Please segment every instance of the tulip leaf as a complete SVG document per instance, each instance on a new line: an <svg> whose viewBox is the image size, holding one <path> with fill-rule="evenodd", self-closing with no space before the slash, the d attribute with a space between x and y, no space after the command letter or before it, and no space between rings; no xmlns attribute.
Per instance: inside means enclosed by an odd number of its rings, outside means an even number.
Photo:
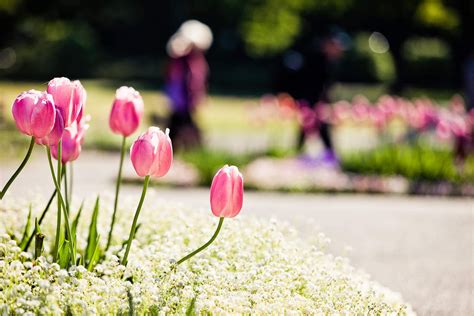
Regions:
<svg viewBox="0 0 474 316"><path fill-rule="evenodd" d="M58 264L59 264L61 268L67 268L69 264L71 256L69 243L71 243L67 240L64 240L61 244L59 248L58 255Z"/></svg>
<svg viewBox="0 0 474 316"><path fill-rule="evenodd" d="M188 316L192 316L196 315L194 311L195 304L196 300L196 297L194 297L191 301L188 307L187 306L186 314L184 315Z"/></svg>
<svg viewBox="0 0 474 316"><path fill-rule="evenodd" d="M22 238L19 244L19 246L22 250L25 247L27 242L28 242L29 234L31 223L32 208L31 203L29 207L29 212L27 217L27 221L25 226Z"/></svg>
<svg viewBox="0 0 474 316"><path fill-rule="evenodd" d="M77 232L77 228L79 221L83 208L83 206L84 202L82 202L80 206L76 216L72 223L71 230L72 237L75 242L76 242L77 238L76 239Z"/></svg>
<svg viewBox="0 0 474 316"><path fill-rule="evenodd" d="M43 249L43 245L45 237L45 236L41 231L38 222L37 218L35 218L35 249L34 258L36 259L42 255Z"/></svg>
<svg viewBox="0 0 474 316"><path fill-rule="evenodd" d="M135 314L135 306L133 300L133 296L130 290L128 288L127 292L128 300L129 309L128 314L130 316L134 316Z"/></svg>
<svg viewBox="0 0 474 316"><path fill-rule="evenodd" d="M98 197L97 197L92 215L92 216L89 228L88 243L85 251L84 258L84 263L86 264L90 262L94 254L96 248L98 244L98 239L97 224L99 209L100 202L100 198Z"/></svg>
<svg viewBox="0 0 474 316"><path fill-rule="evenodd" d="M99 242L100 235L97 235L97 237L95 243L95 248L93 252L92 256L90 259L87 267L88 271L92 271L93 268L98 261L100 257Z"/></svg>

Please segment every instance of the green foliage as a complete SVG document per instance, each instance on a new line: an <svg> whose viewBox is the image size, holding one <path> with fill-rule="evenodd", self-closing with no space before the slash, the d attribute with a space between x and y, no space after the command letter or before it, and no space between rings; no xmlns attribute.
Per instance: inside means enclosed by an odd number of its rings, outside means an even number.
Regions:
<svg viewBox="0 0 474 316"><path fill-rule="evenodd" d="M87 265L89 271L97 261L100 256L99 243L99 237L97 229L97 223L99 211L100 202L100 198L97 196L94 207L89 228L88 241L86 249L85 248L83 263Z"/></svg>
<svg viewBox="0 0 474 316"><path fill-rule="evenodd" d="M66 240L63 240L60 245L58 252L58 264L59 264L61 268L66 268L70 266L71 254L70 245L70 241Z"/></svg>
<svg viewBox="0 0 474 316"><path fill-rule="evenodd" d="M25 20L18 24L17 31L23 38L27 38L27 41L21 42L14 46L17 62L8 72L12 72L18 75L23 75L29 77L33 75L43 78L53 76L59 74L73 74L77 76L82 76L88 74L90 68L97 59L97 46L94 32L87 23L75 21L58 20L37 18L31 18ZM72 57L74 61L71 62Z"/></svg>
<svg viewBox="0 0 474 316"><path fill-rule="evenodd" d="M74 239L77 235L77 228L80 218L83 208L84 202L82 202L80 206L76 216L72 223L71 229L71 233Z"/></svg>
<svg viewBox="0 0 474 316"><path fill-rule="evenodd" d="M457 170L453 163L454 159L452 152L444 149L434 149L427 145L419 145L400 144L396 145L389 145L371 150L344 154L342 157L342 166L345 171L363 174L396 175L401 175L413 180L440 181L463 182L474 181L474 157L471 156L466 162L462 171Z"/></svg>
<svg viewBox="0 0 474 316"><path fill-rule="evenodd" d="M29 212L27 217L27 221L25 226L21 241L20 240L19 247L22 249L24 249L28 241L29 237L29 233L31 224L32 208L31 203L29 207Z"/></svg>
<svg viewBox="0 0 474 316"><path fill-rule="evenodd" d="M194 297L191 301L187 309L186 310L186 316L192 316L196 315L196 312L195 314L194 309L196 301L196 297Z"/></svg>
<svg viewBox="0 0 474 316"><path fill-rule="evenodd" d="M322 1L300 0L289 1L283 0L264 0L262 1L256 1L246 8L241 28L244 41L250 54L257 55L262 55L278 53L288 48L302 31L305 24L303 16L315 11L322 12L331 15L342 13L353 1L352 0Z"/></svg>
<svg viewBox="0 0 474 316"><path fill-rule="evenodd" d="M459 18L457 14L453 9L448 7L444 4L442 0L425 0L421 2L416 11L415 17L419 22L428 26L435 27L447 30L451 30L456 29L459 25Z"/></svg>
<svg viewBox="0 0 474 316"><path fill-rule="evenodd" d="M35 218L35 250L34 257L35 259L41 256L43 251L43 245L45 237L45 236L41 231L38 222L37 218Z"/></svg>

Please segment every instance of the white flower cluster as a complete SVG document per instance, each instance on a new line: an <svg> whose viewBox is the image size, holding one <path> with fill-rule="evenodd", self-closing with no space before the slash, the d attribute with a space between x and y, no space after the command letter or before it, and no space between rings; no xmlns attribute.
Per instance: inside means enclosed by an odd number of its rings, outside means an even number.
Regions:
<svg viewBox="0 0 474 316"><path fill-rule="evenodd" d="M262 220L242 215L234 219L227 219L218 238L208 249L177 267L173 263L208 240L214 231L217 220L206 212L191 210L161 202L150 196L141 215L141 226L132 247L127 268L120 265L118 257L124 253L121 244L127 235L135 202L129 201L122 203L117 227L115 244L105 255L105 260L90 273L83 267L73 267L66 271L44 256L34 261L31 253L22 253L12 237L21 235L28 207L17 202L14 206L0 202L0 314L123 314L132 309L135 314L185 314L191 307L197 314L276 314L400 315L414 314L409 305L405 304L399 295L370 280L368 275L354 269L345 258L333 256L324 252L328 239L321 233L311 241L301 240L290 226L273 220ZM109 203L102 201L100 224L101 243L105 246L110 212ZM78 239L79 246L84 247L92 205L88 204L83 211ZM49 250L53 241L55 213L53 208L42 227Z"/></svg>

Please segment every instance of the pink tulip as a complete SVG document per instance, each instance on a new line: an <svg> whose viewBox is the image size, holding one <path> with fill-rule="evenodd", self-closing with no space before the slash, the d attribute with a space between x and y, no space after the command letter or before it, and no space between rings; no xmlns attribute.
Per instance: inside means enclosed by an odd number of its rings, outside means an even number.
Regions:
<svg viewBox="0 0 474 316"><path fill-rule="evenodd" d="M46 93L34 90L30 90L19 95L15 100L12 107L12 112L17 128L24 134L38 138L44 137L50 133L55 123L56 113L52 97Z"/></svg>
<svg viewBox="0 0 474 316"><path fill-rule="evenodd" d="M71 81L67 78L62 77L53 79L48 83L48 87L47 89L48 93L52 95L54 100L54 104L58 107L63 117L64 121L66 127L70 126L76 119L80 112L86 100L86 92L79 80Z"/></svg>
<svg viewBox="0 0 474 316"><path fill-rule="evenodd" d="M61 159L62 163L65 163L73 161L77 159L82 149L82 145L84 140L84 135L89 125L86 122L86 117L83 117L82 110L76 119L69 127L65 128L61 140L62 140L61 155ZM58 141L51 145L51 151L54 158L58 160Z"/></svg>
<svg viewBox="0 0 474 316"><path fill-rule="evenodd" d="M55 108L56 115L54 125L52 129L49 134L41 138L36 138L35 140L37 144L45 145L48 146L57 145L63 134L64 130L64 122L61 114L59 111L59 109Z"/></svg>
<svg viewBox="0 0 474 316"><path fill-rule="evenodd" d="M109 125L112 131L117 134L120 134L126 137L135 132L141 122L144 110L143 100L138 91L130 87L123 86L116 90L116 95L109 118Z"/></svg>
<svg viewBox="0 0 474 316"><path fill-rule="evenodd" d="M213 179L210 191L210 201L213 214L218 217L234 217L239 214L243 204L243 178L237 167L225 165L216 174Z"/></svg>
<svg viewBox="0 0 474 316"><path fill-rule="evenodd" d="M130 152L132 163L137 174L141 177L151 175L157 177L163 177L169 170L173 160L173 151L168 129L166 129L165 133L157 127L150 127L147 131L142 134L132 145Z"/></svg>

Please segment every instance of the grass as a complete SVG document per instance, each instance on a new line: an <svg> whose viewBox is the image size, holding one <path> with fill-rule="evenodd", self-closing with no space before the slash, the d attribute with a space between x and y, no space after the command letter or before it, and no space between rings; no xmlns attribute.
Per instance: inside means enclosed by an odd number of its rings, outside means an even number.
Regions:
<svg viewBox="0 0 474 316"><path fill-rule="evenodd" d="M365 151L348 153L343 154L341 163L344 170L350 172L361 174L394 175L401 175L411 180L434 181L446 181L457 183L474 181L474 156L470 156L465 163L463 168L457 169L453 163L454 159L452 152L447 149L441 149L433 148L427 145L419 145L399 144L397 145L389 145Z"/></svg>

